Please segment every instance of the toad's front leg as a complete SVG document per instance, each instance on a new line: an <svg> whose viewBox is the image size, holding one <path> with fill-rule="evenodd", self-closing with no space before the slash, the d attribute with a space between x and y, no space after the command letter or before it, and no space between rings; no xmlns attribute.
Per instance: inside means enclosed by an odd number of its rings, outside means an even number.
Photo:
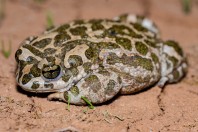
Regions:
<svg viewBox="0 0 198 132"><path fill-rule="evenodd" d="M49 100L56 99L63 100L61 101L68 102L69 99L69 103L79 105L85 105L86 103L82 98L82 97L86 97L91 103L95 104L99 104L111 99L112 98L119 92L121 88L121 84L119 83L118 82L116 73L112 72L104 71L107 73L94 73L82 79L73 86L67 91L59 92L51 94L48 97Z"/></svg>

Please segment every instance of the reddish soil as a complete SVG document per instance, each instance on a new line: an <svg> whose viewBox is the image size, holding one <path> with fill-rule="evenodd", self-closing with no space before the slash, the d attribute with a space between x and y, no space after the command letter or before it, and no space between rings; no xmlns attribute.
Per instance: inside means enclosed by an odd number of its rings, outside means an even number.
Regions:
<svg viewBox="0 0 198 132"><path fill-rule="evenodd" d="M194 0L192 6L192 12L187 15L182 11L181 3L177 0L99 0L46 0L46 2L40 4L33 1L19 0L6 0L5 11L5 15L4 19L0 20L0 39L7 43L12 40L12 55L7 60L0 52L0 131L45 131L43 132L58 131L70 127L77 129L84 132L90 131L116 131L120 132L131 131L155 131L198 131L198 65L198 11L198 2ZM98 106L96 106L94 110L90 109L86 106L70 106L70 111L67 110L67 104L56 101L48 101L45 94L34 94L26 92L17 87L15 80L15 74L16 64L14 56L15 52L19 46L20 42L29 36L42 33L46 27L46 17L47 11L51 13L56 24L64 23L76 19L105 18L111 18L123 13L142 14L146 15L150 18L155 21L161 31L161 35L164 40L169 39L177 40L183 48L187 56L189 64L187 76L179 83L168 85L162 90L156 86L142 92L132 95L115 97L111 102Z"/></svg>

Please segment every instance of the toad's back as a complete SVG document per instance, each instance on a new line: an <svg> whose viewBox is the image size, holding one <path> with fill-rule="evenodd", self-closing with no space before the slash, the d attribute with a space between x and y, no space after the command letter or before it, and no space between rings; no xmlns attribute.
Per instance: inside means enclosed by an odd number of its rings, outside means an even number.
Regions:
<svg viewBox="0 0 198 132"><path fill-rule="evenodd" d="M92 20L86 21L78 20L55 28L38 37L31 37L23 42L16 54L16 59L18 63L17 77L17 81L23 89L34 92L56 92L53 94L49 95L48 99L57 98L67 101L70 96L70 102L74 104L82 104L86 103L80 98L84 97L88 98L93 103L102 103L112 98L119 92L123 94L129 94L138 91L158 82L159 86L163 86L167 82L176 82L184 75L186 67L185 58L181 49L175 41L168 41L164 42L158 38L158 30L150 20L130 15L124 15L113 20Z"/></svg>

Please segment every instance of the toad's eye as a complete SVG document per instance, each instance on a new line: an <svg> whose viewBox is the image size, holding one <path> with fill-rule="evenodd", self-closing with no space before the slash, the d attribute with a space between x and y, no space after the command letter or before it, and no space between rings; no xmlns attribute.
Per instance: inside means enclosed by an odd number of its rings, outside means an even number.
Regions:
<svg viewBox="0 0 198 132"><path fill-rule="evenodd" d="M47 66L49 65L44 65L43 69L42 70L42 74L45 80L47 81L51 81L58 80L61 76L62 75L61 68L59 65Z"/></svg>

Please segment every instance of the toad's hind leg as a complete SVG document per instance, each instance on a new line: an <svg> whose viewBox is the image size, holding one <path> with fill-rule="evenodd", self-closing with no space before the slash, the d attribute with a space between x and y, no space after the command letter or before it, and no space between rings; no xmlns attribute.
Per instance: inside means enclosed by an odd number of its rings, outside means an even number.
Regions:
<svg viewBox="0 0 198 132"><path fill-rule="evenodd" d="M49 101L50 100L55 99L59 99L63 101L68 102L68 101L72 104L80 105L84 105L87 103L81 98L83 97L87 98L91 103L95 104L99 104L105 102L113 97L120 91L121 87L117 80L117 76L114 72L110 72L106 71L102 73L104 74L98 73L94 73L82 79L73 86L67 91L57 92L59 93L54 93L48 96Z"/></svg>
<svg viewBox="0 0 198 132"><path fill-rule="evenodd" d="M115 21L120 21L130 23L134 23L139 24L150 31L154 33L159 37L160 33L159 34L159 30L158 28L153 21L146 17L138 15L130 14L123 14L119 16L114 18Z"/></svg>
<svg viewBox="0 0 198 132"><path fill-rule="evenodd" d="M167 83L173 83L177 82L186 74L187 70L187 63L186 58L182 50L179 46L177 42L171 41L165 41L162 50L161 72L161 78L158 83L159 88L160 87L165 87L163 86Z"/></svg>

